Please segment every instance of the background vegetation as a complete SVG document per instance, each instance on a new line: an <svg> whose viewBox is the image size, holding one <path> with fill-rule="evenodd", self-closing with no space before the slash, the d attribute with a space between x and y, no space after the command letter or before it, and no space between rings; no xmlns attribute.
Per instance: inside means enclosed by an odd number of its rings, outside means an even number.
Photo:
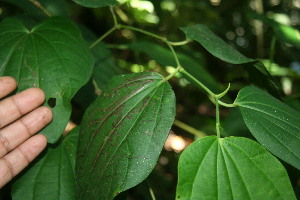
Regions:
<svg viewBox="0 0 300 200"><path fill-rule="evenodd" d="M261 59L282 90L282 94L274 94L295 109L300 111L300 35L298 30L300 26L300 0L229 0L163 0L159 1L129 0L113 8L120 23L140 28L167 38L171 41L180 41L185 40L185 35L179 28L194 24L204 24L217 35L233 47L248 57ZM196 139L206 135L215 135L215 107L204 93L179 74L176 78L169 80L176 95L176 120L171 132L171 136L165 146L158 163L154 170L144 182L133 188L119 195L116 199L147 199L151 199L149 188L153 190L157 199L175 199L177 179L177 166L180 153L183 150L180 145L186 146ZM91 80L72 100L72 112L71 121L76 124L80 124L85 110L101 91L112 76L125 73L149 71L156 71L166 76L175 69L164 65L172 65L170 55L164 51L159 51L161 47L166 48L163 43L140 33L125 28L114 32L104 39L105 47L101 51L106 53L101 55L106 64L110 66L104 76L97 82ZM199 65L208 71L211 76L224 88L231 82L230 91L226 101L232 102L241 88L252 83L253 79L262 85L267 84L258 77L253 77L245 65L235 65L220 60L209 53L206 49L195 43L191 43L176 48L176 53L187 57L187 62ZM87 38L97 38L105 34L115 24L109 7L97 8L86 8L78 5L72 1L55 0L51 1L40 0L41 5L52 15L68 16L82 28ZM0 0L0 18L3 19L11 16L18 19L31 26L47 17L44 12L30 1L8 0ZM242 136L254 139L245 125L239 111L222 107L220 111L223 130L220 135L227 136ZM282 161L286 168L295 192L299 198L300 171ZM10 190L8 185L4 190L3 199L9 198L5 195ZM153 49L162 54L156 55L150 54ZM93 76L98 77L104 75L94 72ZM221 91L220 87L215 89ZM95 40L90 40L90 44Z"/></svg>

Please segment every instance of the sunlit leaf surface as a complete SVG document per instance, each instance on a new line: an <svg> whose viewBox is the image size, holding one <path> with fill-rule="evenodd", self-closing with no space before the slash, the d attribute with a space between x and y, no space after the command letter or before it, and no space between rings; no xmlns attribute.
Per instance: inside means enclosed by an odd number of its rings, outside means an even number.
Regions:
<svg viewBox="0 0 300 200"><path fill-rule="evenodd" d="M215 136L209 136L196 141L189 146L182 154L179 159L178 180L176 200L230 200L234 199L253 200L263 199L266 200L296 200L295 196L287 174L284 168L280 162L260 145L252 140L244 138L232 137L219 139Z"/></svg>

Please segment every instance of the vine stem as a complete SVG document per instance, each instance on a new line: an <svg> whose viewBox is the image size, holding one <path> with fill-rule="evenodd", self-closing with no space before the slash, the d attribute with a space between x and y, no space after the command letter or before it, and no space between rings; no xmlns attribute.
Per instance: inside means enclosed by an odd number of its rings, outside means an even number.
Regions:
<svg viewBox="0 0 300 200"><path fill-rule="evenodd" d="M166 38L164 38L160 36L150 32L134 27L125 25L119 25L119 29L120 28L131 30L136 32L140 32L141 33L152 37L162 41L167 42Z"/></svg>
<svg viewBox="0 0 300 200"><path fill-rule="evenodd" d="M191 41L187 40L178 42L172 42L168 40L165 38L153 33L134 27L126 25L119 24L116 17L113 7L109 7L112 14L114 23L114 26L92 44L91 44L89 48L91 49L94 47L105 38L113 32L118 29L125 29L141 33L157 39L162 41L167 44L173 55L177 66L175 71L166 77L165 77L163 81L167 81L174 76L179 72L183 73L194 81L201 87L210 95L215 99L217 99L216 105L221 105L227 107L234 107L237 105L233 104L228 104L221 101L218 99L220 98L227 94L230 88L230 83L226 90L219 94L214 93L207 87L184 69L181 65L177 55L173 47L173 46L177 46L186 44Z"/></svg>
<svg viewBox="0 0 300 200"><path fill-rule="evenodd" d="M220 119L219 104L219 98L217 97L215 97L216 105L216 127L217 137L220 138Z"/></svg>
<svg viewBox="0 0 300 200"><path fill-rule="evenodd" d="M152 188L150 187L149 186L149 190L152 200L156 200L156 198Z"/></svg>
<svg viewBox="0 0 300 200"><path fill-rule="evenodd" d="M116 26L118 26L118 23L116 15L114 11L113 6L110 6L110 11L112 14L115 27Z"/></svg>
<svg viewBox="0 0 300 200"><path fill-rule="evenodd" d="M208 135L203 132L196 129L195 128L188 125L179 120L175 119L174 124L176 126L194 135L199 138L201 138L206 136Z"/></svg>
<svg viewBox="0 0 300 200"><path fill-rule="evenodd" d="M98 39L89 46L90 49L94 48L95 46L108 36L113 32L118 29L118 27L116 24L114 27L109 30Z"/></svg>
<svg viewBox="0 0 300 200"><path fill-rule="evenodd" d="M271 42L270 53L269 58L270 62L269 66L270 70L272 70L272 66L274 62L275 49L276 45L276 38L277 37L273 36Z"/></svg>
<svg viewBox="0 0 300 200"><path fill-rule="evenodd" d="M185 41L173 42L169 41L169 44L173 46L181 46L189 43L190 42L192 41L190 40L183 40Z"/></svg>
<svg viewBox="0 0 300 200"><path fill-rule="evenodd" d="M196 83L200 86L209 94L214 97L216 96L215 94L202 83L189 73L183 68L182 67L179 71L184 74L190 78Z"/></svg>
<svg viewBox="0 0 300 200"><path fill-rule="evenodd" d="M218 104L223 106L226 107L237 107L237 105L233 103L234 104L229 104L224 102L220 100L218 100Z"/></svg>
<svg viewBox="0 0 300 200"><path fill-rule="evenodd" d="M27 0L30 1L33 5L34 3L34 7L35 6L39 9L46 15L49 17L52 17L52 15L43 7L39 1L35 0Z"/></svg>

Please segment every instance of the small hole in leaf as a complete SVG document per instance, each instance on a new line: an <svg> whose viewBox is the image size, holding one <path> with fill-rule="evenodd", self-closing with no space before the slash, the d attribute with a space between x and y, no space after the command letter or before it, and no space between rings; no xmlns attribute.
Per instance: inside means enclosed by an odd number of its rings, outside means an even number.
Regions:
<svg viewBox="0 0 300 200"><path fill-rule="evenodd" d="M54 108L56 105L56 98L49 98L47 102L49 106L49 107Z"/></svg>

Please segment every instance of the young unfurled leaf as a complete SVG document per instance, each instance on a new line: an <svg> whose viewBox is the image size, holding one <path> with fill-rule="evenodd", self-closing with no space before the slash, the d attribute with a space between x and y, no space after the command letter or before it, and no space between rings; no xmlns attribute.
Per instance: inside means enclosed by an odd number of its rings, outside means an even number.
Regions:
<svg viewBox="0 0 300 200"><path fill-rule="evenodd" d="M108 200L112 199L119 193L136 185L145 179L155 166L158 158L175 117L175 96L169 84L163 80L162 76L156 73L148 72L136 74L124 75L115 77L109 82L107 88L101 95L87 110L83 118L77 155L76 170L79 193L79 199L97 199Z"/></svg>
<svg viewBox="0 0 300 200"><path fill-rule="evenodd" d="M249 139L236 137L220 138L219 139L215 136L209 136L196 141L189 146L182 154L179 159L178 182L176 196L176 200L215 200L219 199L226 200L234 199L253 200L263 199L268 200L278 199L279 200L296 200L292 187L289 181L287 173L281 163L272 155L256 142Z"/></svg>
<svg viewBox="0 0 300 200"><path fill-rule="evenodd" d="M253 86L249 86L244 88L240 91L236 100L235 99L235 104L239 106L244 120L247 126L256 139L266 148L275 155L299 169L300 169L300 113L263 91Z"/></svg>
<svg viewBox="0 0 300 200"><path fill-rule="evenodd" d="M30 30L16 20L8 19L1 22L0 27L0 76L12 76L18 81L18 92L31 87L40 87L46 93L46 105L49 98L55 100L55 105L52 109L53 113L53 122L41 132L47 136L48 142L53 143L57 141L65 129L71 113L71 106L70 101L75 94L89 79L92 73L93 59L84 42L77 27L70 20L59 17L54 17L44 21Z"/></svg>

